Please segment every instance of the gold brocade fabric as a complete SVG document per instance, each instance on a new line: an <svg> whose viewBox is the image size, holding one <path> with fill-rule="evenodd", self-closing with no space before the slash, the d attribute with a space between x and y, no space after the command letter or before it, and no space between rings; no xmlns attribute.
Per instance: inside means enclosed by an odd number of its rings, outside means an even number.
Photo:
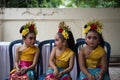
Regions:
<svg viewBox="0 0 120 80"><path fill-rule="evenodd" d="M20 59L20 60L29 61L33 61L34 56L38 48L35 46L31 47L29 47L25 49L25 50L21 52Z"/></svg>
<svg viewBox="0 0 120 80"><path fill-rule="evenodd" d="M92 51L86 59L86 64L88 68L95 68L100 64L100 60L103 55L105 54L105 50L100 46L99 46L94 50Z"/></svg>
<svg viewBox="0 0 120 80"><path fill-rule="evenodd" d="M61 52L61 55L56 57L56 61L55 62L56 66L60 67L65 68L69 66L69 62L68 62L71 56L73 56L73 51L71 49L67 48L62 54Z"/></svg>

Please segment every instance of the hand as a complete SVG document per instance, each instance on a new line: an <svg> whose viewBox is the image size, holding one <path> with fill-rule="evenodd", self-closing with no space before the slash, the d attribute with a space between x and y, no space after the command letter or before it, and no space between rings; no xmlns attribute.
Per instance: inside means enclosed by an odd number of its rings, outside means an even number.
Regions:
<svg viewBox="0 0 120 80"><path fill-rule="evenodd" d="M21 73L20 69L17 69L16 74L21 75Z"/></svg>
<svg viewBox="0 0 120 80"><path fill-rule="evenodd" d="M95 80L95 78L92 74L88 74L88 76L89 80Z"/></svg>
<svg viewBox="0 0 120 80"><path fill-rule="evenodd" d="M99 75L98 78L98 80L102 80L102 75Z"/></svg>
<svg viewBox="0 0 120 80"><path fill-rule="evenodd" d="M60 73L59 71L58 78L59 78L63 75L63 71L61 71Z"/></svg>
<svg viewBox="0 0 120 80"><path fill-rule="evenodd" d="M20 72L21 72L21 75L25 74L27 70L27 68L22 68Z"/></svg>
<svg viewBox="0 0 120 80"><path fill-rule="evenodd" d="M54 70L53 74L56 78L58 75L58 70L56 70L58 69Z"/></svg>

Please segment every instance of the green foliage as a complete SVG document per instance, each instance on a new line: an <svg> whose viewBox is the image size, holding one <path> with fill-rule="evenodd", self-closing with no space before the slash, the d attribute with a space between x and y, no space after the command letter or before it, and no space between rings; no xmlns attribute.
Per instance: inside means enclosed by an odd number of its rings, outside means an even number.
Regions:
<svg viewBox="0 0 120 80"><path fill-rule="evenodd" d="M39 8L37 7L42 8L58 8L62 6L62 7L67 8L80 8L78 7L87 8L111 8L109 7L115 8L119 8L120 6L120 0L0 0L0 7L8 7L12 8L10 7L17 8L17 7L24 8Z"/></svg>
<svg viewBox="0 0 120 80"><path fill-rule="evenodd" d="M28 6L28 7L32 8L33 7L37 7L35 8L39 7L38 1L36 0L30 0Z"/></svg>
<svg viewBox="0 0 120 80"><path fill-rule="evenodd" d="M45 8L55 8L59 7L60 4L61 6L62 1L60 0L43 0L43 2L42 0L40 4L39 2L40 6L40 7Z"/></svg>

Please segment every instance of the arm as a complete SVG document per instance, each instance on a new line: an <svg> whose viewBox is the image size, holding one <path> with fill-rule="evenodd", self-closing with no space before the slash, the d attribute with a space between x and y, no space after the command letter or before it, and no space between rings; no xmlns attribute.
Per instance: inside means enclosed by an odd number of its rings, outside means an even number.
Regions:
<svg viewBox="0 0 120 80"><path fill-rule="evenodd" d="M89 73L86 67L85 62L85 61L84 48L82 48L79 52L78 56L79 54L78 59L81 71L85 74L87 75L90 80L94 80L96 78L91 74Z"/></svg>
<svg viewBox="0 0 120 80"><path fill-rule="evenodd" d="M106 53L102 56L101 61L101 65L102 67L100 73L100 77L99 75L100 80L102 79L102 77L107 70L107 57Z"/></svg>
<svg viewBox="0 0 120 80"><path fill-rule="evenodd" d="M67 67L63 72L62 70L62 74L68 73L69 72L73 69L74 63L74 52L73 54L70 58L69 63L69 67Z"/></svg>
<svg viewBox="0 0 120 80"><path fill-rule="evenodd" d="M56 50L56 48L53 48L49 58L49 63L51 68L54 69L54 76L57 76L58 75L58 71L56 65L54 63L55 56Z"/></svg>
<svg viewBox="0 0 120 80"><path fill-rule="evenodd" d="M16 55L15 62L15 66L18 72L20 70L19 65L20 52L19 51L20 47L18 47L16 51Z"/></svg>

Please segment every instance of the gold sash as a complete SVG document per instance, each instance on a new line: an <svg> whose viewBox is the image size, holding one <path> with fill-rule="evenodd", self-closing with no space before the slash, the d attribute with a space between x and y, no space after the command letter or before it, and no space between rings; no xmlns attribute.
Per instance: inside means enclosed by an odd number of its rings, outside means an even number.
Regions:
<svg viewBox="0 0 120 80"><path fill-rule="evenodd" d="M73 57L73 51L71 49L67 48L62 54L61 52L61 55L56 57L56 59L55 64L59 67L65 68L69 66L69 60L72 55Z"/></svg>
<svg viewBox="0 0 120 80"><path fill-rule="evenodd" d="M25 49L25 50L20 53L20 60L27 61L33 61L34 56L36 52L38 49L36 46L32 46L34 47L29 47Z"/></svg>
<svg viewBox="0 0 120 80"><path fill-rule="evenodd" d="M100 60L103 55L104 53L105 55L105 50L100 46L99 46L89 54L88 58L86 58L86 64L88 68L95 68L100 64Z"/></svg>

